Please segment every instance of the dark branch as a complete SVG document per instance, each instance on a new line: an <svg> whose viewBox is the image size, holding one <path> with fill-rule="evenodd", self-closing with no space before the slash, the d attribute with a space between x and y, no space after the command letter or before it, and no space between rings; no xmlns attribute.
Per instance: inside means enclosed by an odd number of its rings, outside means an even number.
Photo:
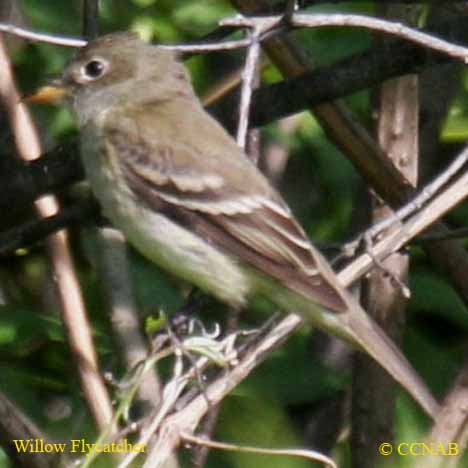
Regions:
<svg viewBox="0 0 468 468"><path fill-rule="evenodd" d="M32 204L39 196L61 190L83 179L84 175L79 156L76 141L72 141L65 146L61 146L44 155L39 159L26 163L18 163L17 170L0 175L0 185L2 189L2 197L0 197L0 212L14 210L21 211L24 207Z"/></svg>
<svg viewBox="0 0 468 468"><path fill-rule="evenodd" d="M85 39L91 39L97 37L99 34L99 11L98 0L83 0L83 26L82 28Z"/></svg>
<svg viewBox="0 0 468 468"><path fill-rule="evenodd" d="M44 239L49 235L60 230L76 224L90 223L99 219L99 208L97 203L86 203L65 207L56 215L32 221L12 229L0 234L0 257L10 255L20 248L29 246Z"/></svg>

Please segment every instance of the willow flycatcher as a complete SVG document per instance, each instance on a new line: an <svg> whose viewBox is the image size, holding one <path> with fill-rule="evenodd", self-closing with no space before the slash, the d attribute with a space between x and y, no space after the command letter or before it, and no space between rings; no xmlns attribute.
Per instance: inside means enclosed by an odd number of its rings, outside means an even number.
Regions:
<svg viewBox="0 0 468 468"><path fill-rule="evenodd" d="M132 34L118 33L101 37L80 50L66 68L61 78L39 91L31 101L51 101L65 96L74 109L80 130L81 151L87 178L108 219L124 233L130 243L145 256L169 272L190 282L234 307L243 307L253 296L265 297L284 311L300 314L304 319L352 343L367 352L391 374L420 404L428 414L435 417L439 406L402 353L366 313L339 281L328 263L312 245L285 202L232 138L203 108L193 89L186 70L170 51L148 45Z"/></svg>

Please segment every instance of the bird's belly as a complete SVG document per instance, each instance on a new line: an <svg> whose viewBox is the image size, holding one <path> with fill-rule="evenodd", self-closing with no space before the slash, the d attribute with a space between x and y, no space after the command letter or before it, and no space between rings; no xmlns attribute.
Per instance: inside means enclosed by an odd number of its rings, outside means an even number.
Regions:
<svg viewBox="0 0 468 468"><path fill-rule="evenodd" d="M139 202L125 184L118 180L110 169L95 168L86 171L96 197L100 202L106 217L119 229L123 232L129 242L146 257L171 273L188 281L234 306L240 306L244 304L249 293L249 275L233 260L196 235L159 213L150 209L146 204ZM108 190L110 186L114 187L112 191Z"/></svg>

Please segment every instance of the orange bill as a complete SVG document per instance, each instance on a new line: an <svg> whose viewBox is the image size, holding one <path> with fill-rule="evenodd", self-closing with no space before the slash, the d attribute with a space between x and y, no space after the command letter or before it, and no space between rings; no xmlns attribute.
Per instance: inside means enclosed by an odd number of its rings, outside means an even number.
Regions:
<svg viewBox="0 0 468 468"><path fill-rule="evenodd" d="M39 104L52 104L58 102L62 99L67 95L67 88L63 87L51 85L47 85L38 89L35 93L25 96L22 100L28 103Z"/></svg>

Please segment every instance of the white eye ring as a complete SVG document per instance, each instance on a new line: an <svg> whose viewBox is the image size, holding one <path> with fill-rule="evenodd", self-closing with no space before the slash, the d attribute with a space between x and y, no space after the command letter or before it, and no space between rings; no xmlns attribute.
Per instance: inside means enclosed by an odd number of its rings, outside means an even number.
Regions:
<svg viewBox="0 0 468 468"><path fill-rule="evenodd" d="M105 74L108 69L108 62L100 58L93 58L83 65L81 69L81 75L84 81L94 81L100 78Z"/></svg>

